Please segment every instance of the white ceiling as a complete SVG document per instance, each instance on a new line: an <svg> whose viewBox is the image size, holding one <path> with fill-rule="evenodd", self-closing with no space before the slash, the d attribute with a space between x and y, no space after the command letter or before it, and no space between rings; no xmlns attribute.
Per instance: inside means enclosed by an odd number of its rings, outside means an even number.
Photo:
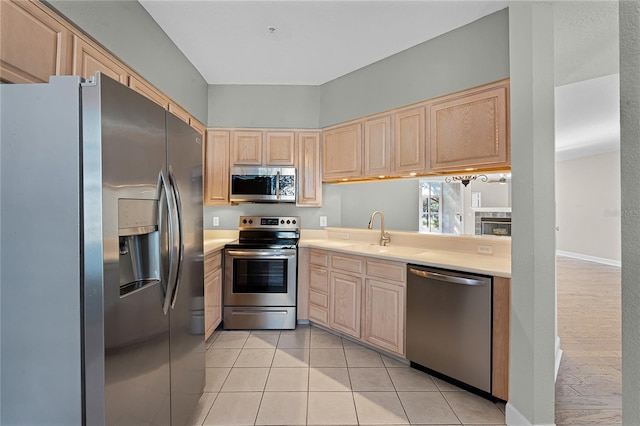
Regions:
<svg viewBox="0 0 640 426"><path fill-rule="evenodd" d="M176 0L169 1L139 0L143 6L199 71L209 84L272 84L319 85L416 45L506 7L507 1L322 1L301 0L295 1L198 1Z"/></svg>
<svg viewBox="0 0 640 426"><path fill-rule="evenodd" d="M442 1L421 0L401 1L354 0L350 1L312 0L279 1L216 0L138 0L210 84L256 84L319 85L471 22L507 6L509 2L496 0ZM593 1L553 0L554 16L556 102L556 144L559 160L617 149L619 145L619 82L618 37L618 2L614 0Z"/></svg>

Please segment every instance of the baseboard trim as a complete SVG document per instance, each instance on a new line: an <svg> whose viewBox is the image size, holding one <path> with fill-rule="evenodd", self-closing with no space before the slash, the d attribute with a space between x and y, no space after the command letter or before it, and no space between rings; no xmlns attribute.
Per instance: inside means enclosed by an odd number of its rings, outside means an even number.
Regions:
<svg viewBox="0 0 640 426"><path fill-rule="evenodd" d="M611 259L598 257L586 255L578 253L557 250L555 254L562 256L578 259L607 265L620 267L622 262L617 260Z"/></svg>
<svg viewBox="0 0 640 426"><path fill-rule="evenodd" d="M533 424L517 410L514 406L507 402L505 409L505 419L506 425L511 426L532 426Z"/></svg>
<svg viewBox="0 0 640 426"><path fill-rule="evenodd" d="M524 416L512 405L508 401L505 408L505 417L506 425L511 426L534 426L534 424L532 423ZM555 422L551 424L541 424L535 426L555 426Z"/></svg>
<svg viewBox="0 0 640 426"><path fill-rule="evenodd" d="M561 361L563 352L560 346L560 339L557 335L556 337L555 354L555 374L554 383L557 379L558 375Z"/></svg>

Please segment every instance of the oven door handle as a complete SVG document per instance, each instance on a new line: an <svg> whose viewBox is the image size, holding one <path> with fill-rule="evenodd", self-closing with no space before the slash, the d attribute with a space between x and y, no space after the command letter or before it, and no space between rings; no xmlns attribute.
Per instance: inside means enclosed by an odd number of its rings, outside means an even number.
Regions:
<svg viewBox="0 0 640 426"><path fill-rule="evenodd" d="M226 250L226 254L233 257L252 258L250 257L271 258L279 258L295 256L297 251L295 249L275 250L269 249L267 250Z"/></svg>

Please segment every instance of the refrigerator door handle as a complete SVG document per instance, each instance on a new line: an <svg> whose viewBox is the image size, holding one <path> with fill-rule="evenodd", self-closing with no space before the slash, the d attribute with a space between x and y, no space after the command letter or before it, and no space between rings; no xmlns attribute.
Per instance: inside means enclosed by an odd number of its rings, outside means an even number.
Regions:
<svg viewBox="0 0 640 426"><path fill-rule="evenodd" d="M182 206L179 188L172 171L171 166L169 166L169 179L174 198L174 206L176 218L178 245L177 243L177 259L175 283L172 290L171 297L171 306L173 309L176 299L180 284L180 280L181 268L183 264L184 251L183 218L181 204Z"/></svg>
<svg viewBox="0 0 640 426"><path fill-rule="evenodd" d="M168 314L169 308L174 290L177 274L178 264L176 260L177 255L176 242L176 234L175 230L176 226L175 215L175 200L169 186L171 185L171 181L167 182L163 172L160 173L161 179L167 205L168 221L169 256L169 269L163 303L163 311L166 316Z"/></svg>

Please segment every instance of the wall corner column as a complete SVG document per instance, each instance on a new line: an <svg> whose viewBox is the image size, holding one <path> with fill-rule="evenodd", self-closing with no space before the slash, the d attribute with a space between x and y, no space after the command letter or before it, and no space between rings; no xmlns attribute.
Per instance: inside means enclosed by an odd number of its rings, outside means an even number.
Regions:
<svg viewBox="0 0 640 426"><path fill-rule="evenodd" d="M622 408L623 424L633 425L640 424L640 262L640 180L640 79L637 75L640 71L640 3L636 1L622 0L619 4L620 88L620 116L621 132L620 137L621 191L621 203L622 207L621 224L622 233L621 237L622 253L621 257L622 291Z"/></svg>
<svg viewBox="0 0 640 426"><path fill-rule="evenodd" d="M508 425L543 425L554 424L555 406L556 279L555 256L556 247L555 222L555 143L554 108L554 33L553 8L551 3L534 1L512 1L509 7L509 41L511 92L512 190L513 227L512 232L512 291L509 399L506 411L506 420Z"/></svg>

